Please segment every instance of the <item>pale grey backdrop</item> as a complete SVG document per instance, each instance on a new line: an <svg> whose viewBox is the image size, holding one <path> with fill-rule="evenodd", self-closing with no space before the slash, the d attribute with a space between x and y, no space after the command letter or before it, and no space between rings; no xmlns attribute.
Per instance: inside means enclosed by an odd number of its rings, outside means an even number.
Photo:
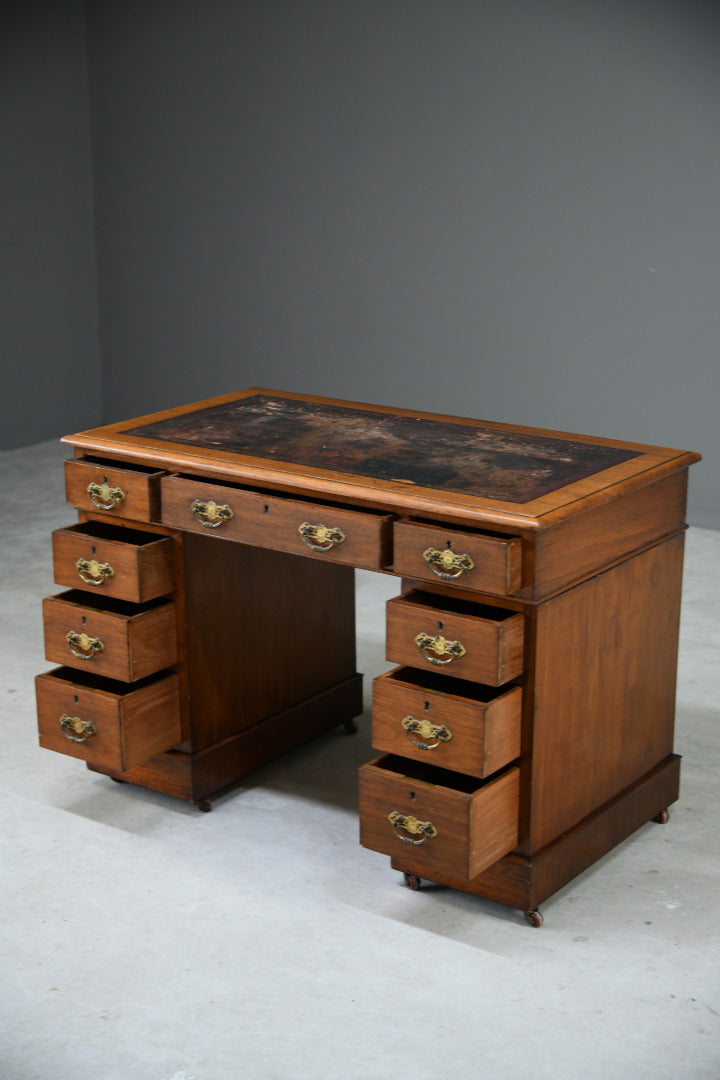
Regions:
<svg viewBox="0 0 720 1080"><path fill-rule="evenodd" d="M90 3L24 0L4 35L2 120L5 163L0 186L9 222L2 280L8 311L0 329L3 446L21 444L252 384L504 420L701 450L706 459L691 472L691 522L720 528L718 404L720 320L720 19L718 4L673 0L95 0Z"/></svg>

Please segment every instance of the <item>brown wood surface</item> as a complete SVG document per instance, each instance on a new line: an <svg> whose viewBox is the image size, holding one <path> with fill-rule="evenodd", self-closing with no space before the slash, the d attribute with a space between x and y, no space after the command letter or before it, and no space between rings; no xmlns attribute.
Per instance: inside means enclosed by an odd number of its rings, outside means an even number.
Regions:
<svg viewBox="0 0 720 1080"><path fill-rule="evenodd" d="M54 579L57 584L134 602L141 603L166 595L173 590L173 564L172 541L167 537L125 529L118 525L93 521L57 530L53 534ZM87 584L80 578L76 564L79 559L95 560L100 563L109 563L115 574L97 586Z"/></svg>
<svg viewBox="0 0 720 1080"><path fill-rule="evenodd" d="M387 515L365 512L319 503L311 503L275 495L170 475L162 480L162 523L179 529L236 540L259 547L312 557L317 560L373 570L383 569L390 560L392 518ZM326 551L316 552L306 544L299 532L299 525L307 523L341 529L346 539ZM233 516L216 527L204 525L193 515L192 504L197 500L204 502L211 500L232 510Z"/></svg>
<svg viewBox="0 0 720 1080"><path fill-rule="evenodd" d="M458 589L467 589L504 596L518 592L522 582L522 542L520 538L503 537L438 527L423 523L408 521L396 521L393 530L393 571L404 577L435 583L443 580L423 556L427 549L439 551L450 549L458 556L466 555L473 561L473 567L446 583Z"/></svg>
<svg viewBox="0 0 720 1080"><path fill-rule="evenodd" d="M514 687L500 692L441 676L436 677L407 668L399 668L380 676L373 682L372 745L376 750L401 755L480 778L490 775L519 757L521 744L522 688ZM409 737L401 721L408 716L447 728L451 736L448 741L426 740L429 749L420 749ZM424 741L416 733L411 736L417 742Z"/></svg>
<svg viewBox="0 0 720 1080"><path fill-rule="evenodd" d="M211 536L187 533L183 540L191 744L195 751L210 746L355 675L354 571L350 568L252 547Z"/></svg>
<svg viewBox="0 0 720 1080"><path fill-rule="evenodd" d="M387 659L395 663L495 686L501 685L520 675L523 669L523 615L496 608L486 608L439 598L421 592L390 599L387 605ZM449 663L439 666L432 663L416 644L415 637L422 633L433 637L441 635L450 641L459 641L466 649L465 655L452 658Z"/></svg>
<svg viewBox="0 0 720 1080"><path fill-rule="evenodd" d="M359 783L360 839L363 846L397 857L409 849L413 864L431 876L434 871L454 872L464 879L471 878L516 847L518 833L518 770L512 768L487 781L469 781L459 790L461 778L454 776L451 781L459 787L448 786L445 771L427 768L388 755L361 766ZM388 817L394 811L432 823L438 834L419 844L408 844L398 837Z"/></svg>
<svg viewBox="0 0 720 1080"><path fill-rule="evenodd" d="M480 896L502 904L525 910L534 909L675 802L679 793L680 757L672 755L649 773L541 851L528 858L513 853L499 860L469 882L456 873L435 872L424 876L433 882ZM392 868L422 877L424 869L407 854L392 858Z"/></svg>
<svg viewBox="0 0 720 1080"><path fill-rule="evenodd" d="M672 753L683 541L681 533L538 607L535 631L535 683L532 737L532 785L529 833L523 854L539 850L646 773Z"/></svg>
<svg viewBox="0 0 720 1080"><path fill-rule="evenodd" d="M174 604L170 602L150 602L144 608L72 590L43 600L43 615L45 642L45 657L50 661L127 682L132 682L176 664L178 654ZM103 650L76 657L67 639L67 632L83 633L103 644ZM83 652L75 646L75 652Z"/></svg>
<svg viewBox="0 0 720 1080"><path fill-rule="evenodd" d="M180 738L180 723L177 674L168 674L134 687L60 668L36 677L39 737L41 747L69 755L111 770L122 771L149 759L177 744ZM60 717L64 714L94 723L98 731L81 744L69 741L60 726Z"/></svg>
<svg viewBox="0 0 720 1080"><path fill-rule="evenodd" d="M99 509L113 516L122 517L141 522L157 521L159 516L160 494L159 482L162 472L150 468L125 464L121 466L112 461L99 462L89 458L78 458L65 461L65 480L67 501L79 509L94 513ZM93 482L101 485L106 482L112 488L119 488L126 496L112 508L98 507L92 500L88 492L88 486Z"/></svg>

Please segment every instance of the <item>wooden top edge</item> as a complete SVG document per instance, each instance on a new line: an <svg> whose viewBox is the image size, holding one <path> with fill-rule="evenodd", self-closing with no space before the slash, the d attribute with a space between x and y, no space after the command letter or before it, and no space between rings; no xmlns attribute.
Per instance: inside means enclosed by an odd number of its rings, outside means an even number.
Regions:
<svg viewBox="0 0 720 1080"><path fill-rule="evenodd" d="M492 524L517 530L535 530L555 525L566 517L643 486L664 475L684 469L702 458L699 453L509 424L467 419L254 387L62 437L61 442L99 455L107 454L176 471L180 470L232 482L241 482L379 508L458 523ZM128 435L127 430L256 395L263 395L362 410L378 414L434 420L623 449L634 452L633 458L524 503L507 502L459 491L405 485L402 481L379 479L358 474L351 474L178 442L168 442L142 435Z"/></svg>

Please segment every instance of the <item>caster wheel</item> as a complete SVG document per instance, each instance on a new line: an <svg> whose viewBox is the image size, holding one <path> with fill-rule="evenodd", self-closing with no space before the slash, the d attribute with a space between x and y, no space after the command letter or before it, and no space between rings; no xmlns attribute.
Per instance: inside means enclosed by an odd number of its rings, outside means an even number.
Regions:
<svg viewBox="0 0 720 1080"><path fill-rule="evenodd" d="M206 813L212 811L213 807L212 803L208 799L203 799L196 803L197 808L202 812Z"/></svg>
<svg viewBox="0 0 720 1080"><path fill-rule="evenodd" d="M346 721L342 724L347 735L352 735L358 733L358 725L353 719Z"/></svg>
<svg viewBox="0 0 720 1080"><path fill-rule="evenodd" d="M405 873L404 876L405 885L411 890L416 891L420 889L421 879L417 875L409 873Z"/></svg>
<svg viewBox="0 0 720 1080"><path fill-rule="evenodd" d="M121 778L114 776L110 776L110 779L114 782L118 784L125 784L128 782Z"/></svg>
<svg viewBox="0 0 720 1080"><path fill-rule="evenodd" d="M524 912L525 919L529 925L535 928L540 928L543 924L544 920L542 914L539 910L535 909Z"/></svg>
<svg viewBox="0 0 720 1080"><path fill-rule="evenodd" d="M653 818L653 822L664 825L668 823L670 816L668 809L664 809Z"/></svg>

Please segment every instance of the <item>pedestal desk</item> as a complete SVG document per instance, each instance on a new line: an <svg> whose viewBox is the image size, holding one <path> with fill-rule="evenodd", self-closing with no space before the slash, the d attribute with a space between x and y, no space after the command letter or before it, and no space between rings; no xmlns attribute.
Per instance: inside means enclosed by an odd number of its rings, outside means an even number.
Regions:
<svg viewBox="0 0 720 1080"><path fill-rule="evenodd" d="M387 604L387 659L396 666L373 682L372 740L377 756L359 770L360 843L387 855L413 888L424 878L511 905L539 924L537 905L652 817L662 820L678 794L680 760L672 750L687 469L700 456L690 452L254 389L65 437L76 455L66 462L67 498L78 511L78 522L53 534L54 579L65 591L44 600L46 658L60 666L36 678L40 745L84 760L95 771L198 803L283 751L362 712L361 676L355 672L354 567L398 575L402 590Z"/></svg>

